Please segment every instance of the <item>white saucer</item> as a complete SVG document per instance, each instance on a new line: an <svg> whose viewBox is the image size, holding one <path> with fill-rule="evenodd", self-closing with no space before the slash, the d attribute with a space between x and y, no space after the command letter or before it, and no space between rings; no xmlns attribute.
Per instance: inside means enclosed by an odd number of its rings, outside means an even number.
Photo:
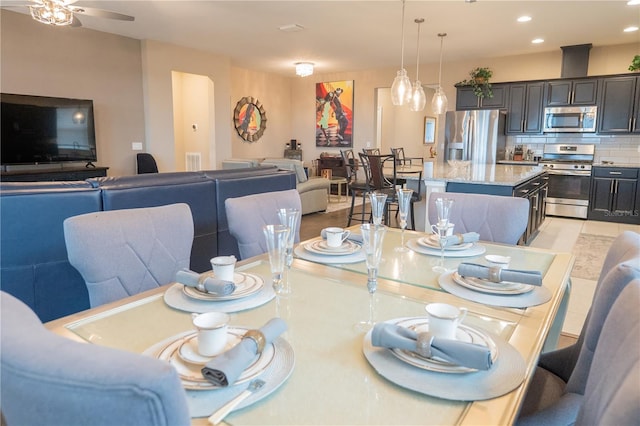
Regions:
<svg viewBox="0 0 640 426"><path fill-rule="evenodd" d="M352 254L358 251L361 247L357 244L351 241L347 240L339 247L331 247L323 240L318 240L310 242L304 245L304 248L308 251L312 253L323 255L334 255L332 256L348 255Z"/></svg>
<svg viewBox="0 0 640 426"><path fill-rule="evenodd" d="M216 356L207 356L203 355L198 352L198 338L196 334L188 338L179 346L178 353L179 357L184 361L198 365L204 365ZM227 338L227 343L223 351L224 352L230 349L238 343L242 338L235 333L228 333Z"/></svg>
<svg viewBox="0 0 640 426"><path fill-rule="evenodd" d="M511 257L510 256L490 255L486 255L485 258L488 261L492 263L500 264L504 264L508 265L511 261Z"/></svg>

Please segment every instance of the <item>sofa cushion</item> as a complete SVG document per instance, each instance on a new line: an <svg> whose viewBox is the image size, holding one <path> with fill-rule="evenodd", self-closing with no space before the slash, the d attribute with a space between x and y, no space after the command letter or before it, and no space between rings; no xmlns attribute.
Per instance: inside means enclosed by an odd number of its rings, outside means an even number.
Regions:
<svg viewBox="0 0 640 426"><path fill-rule="evenodd" d="M278 158L267 158L260 164L265 165L274 165L281 169L286 170L291 170L295 172L298 183L306 182L308 178L304 170L303 162L299 160L292 159Z"/></svg>

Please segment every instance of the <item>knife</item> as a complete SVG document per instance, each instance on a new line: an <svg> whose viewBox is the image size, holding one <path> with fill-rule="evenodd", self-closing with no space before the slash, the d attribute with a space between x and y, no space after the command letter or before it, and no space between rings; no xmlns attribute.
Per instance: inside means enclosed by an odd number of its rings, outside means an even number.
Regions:
<svg viewBox="0 0 640 426"><path fill-rule="evenodd" d="M251 381L249 385L245 390L225 404L213 413L208 419L208 423L215 425L219 424L228 414L244 400L253 393L257 391L263 387L265 383L262 379L256 379Z"/></svg>

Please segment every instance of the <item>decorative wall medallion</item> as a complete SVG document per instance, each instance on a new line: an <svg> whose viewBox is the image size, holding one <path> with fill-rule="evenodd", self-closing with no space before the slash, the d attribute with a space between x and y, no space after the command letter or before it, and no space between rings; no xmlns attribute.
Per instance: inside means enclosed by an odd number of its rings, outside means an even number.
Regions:
<svg viewBox="0 0 640 426"><path fill-rule="evenodd" d="M256 99L252 97L243 97L237 104L234 111L234 124L237 131L241 138L249 142L255 142L262 136L266 128L266 111L260 102Z"/></svg>

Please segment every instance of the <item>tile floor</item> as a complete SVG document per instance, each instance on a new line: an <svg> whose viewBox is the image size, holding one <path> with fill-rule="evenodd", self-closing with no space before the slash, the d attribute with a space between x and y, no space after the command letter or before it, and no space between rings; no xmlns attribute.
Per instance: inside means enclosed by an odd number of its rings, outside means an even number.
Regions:
<svg viewBox="0 0 640 426"><path fill-rule="evenodd" d="M575 243L581 233L616 237L625 230L631 230L640 233L640 225L633 225L555 217L547 217L535 239L531 242L530 246L564 252L571 252ZM572 278L572 289L567 312L563 328L563 333L569 335L579 335L591 303L595 289L596 281L577 278Z"/></svg>

